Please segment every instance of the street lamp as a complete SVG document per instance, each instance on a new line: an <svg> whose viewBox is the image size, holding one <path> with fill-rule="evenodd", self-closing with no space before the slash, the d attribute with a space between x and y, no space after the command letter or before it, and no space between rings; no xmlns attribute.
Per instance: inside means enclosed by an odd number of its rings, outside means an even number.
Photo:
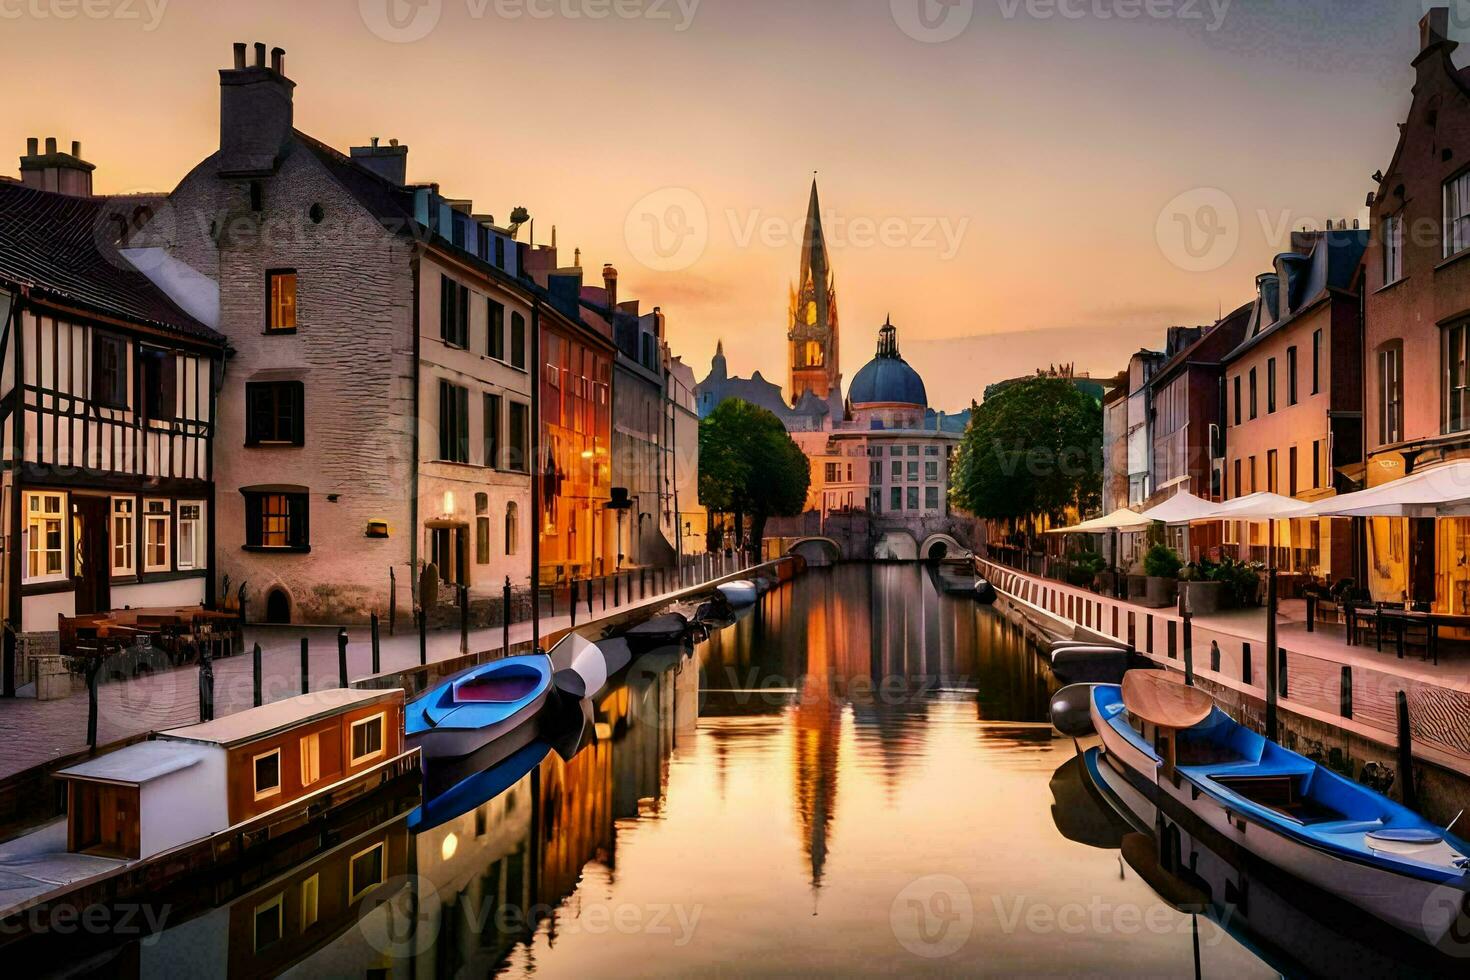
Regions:
<svg viewBox="0 0 1470 980"><path fill-rule="evenodd" d="M611 499L605 504L605 508L616 512L617 520L617 555L616 570L620 571L624 560L623 545L623 523L625 514L632 506L632 501L627 488L623 487L612 487L611 492Z"/></svg>

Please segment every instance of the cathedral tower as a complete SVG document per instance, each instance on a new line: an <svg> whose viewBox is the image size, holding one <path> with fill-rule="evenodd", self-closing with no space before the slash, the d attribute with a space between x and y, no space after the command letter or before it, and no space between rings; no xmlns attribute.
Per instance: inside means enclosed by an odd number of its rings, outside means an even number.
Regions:
<svg viewBox="0 0 1470 980"><path fill-rule="evenodd" d="M817 186L814 178L812 186L802 245L800 275L791 292L788 334L791 402L796 405L807 391L826 402L833 393L840 392L840 375L838 371L838 319L834 278L822 226Z"/></svg>

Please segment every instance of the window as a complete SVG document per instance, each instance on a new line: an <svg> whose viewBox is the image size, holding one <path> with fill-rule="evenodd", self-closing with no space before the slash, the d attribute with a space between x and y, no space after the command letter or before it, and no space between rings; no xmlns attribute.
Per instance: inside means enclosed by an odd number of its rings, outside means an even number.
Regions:
<svg viewBox="0 0 1470 980"><path fill-rule="evenodd" d="M355 765L384 754L384 735L385 715L381 713L353 723L351 727L351 746L350 765Z"/></svg>
<svg viewBox="0 0 1470 980"><path fill-rule="evenodd" d="M915 457L919 455L919 446L916 444L906 446L906 454L910 457Z"/></svg>
<svg viewBox="0 0 1470 980"><path fill-rule="evenodd" d="M935 486L930 486L925 488L925 508L932 511L939 509L939 488Z"/></svg>
<svg viewBox="0 0 1470 980"><path fill-rule="evenodd" d="M1275 358L1268 358L1267 365L1267 414L1274 413L1277 409L1277 374Z"/></svg>
<svg viewBox="0 0 1470 980"><path fill-rule="evenodd" d="M1322 455L1321 448L1322 444L1321 440L1314 440L1312 448L1313 452L1312 463L1312 489L1320 489L1322 486Z"/></svg>
<svg viewBox="0 0 1470 980"><path fill-rule="evenodd" d="M311 733L302 738L300 745L300 761L301 785L305 787L311 785L320 779L321 733Z"/></svg>
<svg viewBox="0 0 1470 980"><path fill-rule="evenodd" d="M526 369L526 325L524 316L518 312L513 312L511 318L511 365L519 369Z"/></svg>
<svg viewBox="0 0 1470 980"><path fill-rule="evenodd" d="M504 319L505 309L502 304L492 299L487 298L487 348L488 356L503 361L505 357Z"/></svg>
<svg viewBox="0 0 1470 980"><path fill-rule="evenodd" d="M895 486L891 488L890 497L890 511L897 512L903 510L903 491L901 487Z"/></svg>
<svg viewBox="0 0 1470 980"><path fill-rule="evenodd" d="M1233 481L1232 490L1235 497L1243 496L1242 467L1242 460L1238 458L1234 460L1233 469Z"/></svg>
<svg viewBox="0 0 1470 980"><path fill-rule="evenodd" d="M499 236L494 236L494 263L497 268L505 269L506 250L505 239Z"/></svg>
<svg viewBox="0 0 1470 980"><path fill-rule="evenodd" d="M267 273L267 332L291 332L297 329L297 273L293 270L275 270Z"/></svg>
<svg viewBox="0 0 1470 980"><path fill-rule="evenodd" d="M1249 465L1250 493L1258 492L1256 456L1249 456Z"/></svg>
<svg viewBox="0 0 1470 980"><path fill-rule="evenodd" d="M1466 172L1445 183L1444 188L1444 257L1450 257L1470 246L1470 172Z"/></svg>
<svg viewBox="0 0 1470 980"><path fill-rule="evenodd" d="M834 483L841 482L841 465L838 463L830 463L825 463L824 473L826 483Z"/></svg>
<svg viewBox="0 0 1470 980"><path fill-rule="evenodd" d="M501 433L502 399L499 395L487 393L483 397L482 413L483 445L483 465L493 468L502 467L501 450Z"/></svg>
<svg viewBox="0 0 1470 980"><path fill-rule="evenodd" d="M468 390L441 379L439 386L439 419L440 423L439 442L439 459L448 462L466 464L469 460Z"/></svg>
<svg viewBox="0 0 1470 980"><path fill-rule="evenodd" d="M257 906L254 911L253 948L258 952L278 942L283 936L283 895L279 894Z"/></svg>
<svg viewBox="0 0 1470 980"><path fill-rule="evenodd" d="M509 405L509 438L507 468L516 472L529 472L529 406L523 403L512 401Z"/></svg>
<svg viewBox="0 0 1470 980"><path fill-rule="evenodd" d="M384 843L380 842L352 856L349 865L349 901L355 901L372 888L382 883L384 879Z"/></svg>
<svg viewBox="0 0 1470 980"><path fill-rule="evenodd" d="M909 462L907 465L907 480L913 482L919 481L919 466L918 462Z"/></svg>
<svg viewBox="0 0 1470 980"><path fill-rule="evenodd" d="M518 551L518 505L514 502L508 502L505 518L505 555L514 556Z"/></svg>
<svg viewBox="0 0 1470 980"><path fill-rule="evenodd" d="M456 282L451 277L441 274L440 309L441 340L446 344L467 349L469 345L468 327L469 313L469 288Z"/></svg>
<svg viewBox="0 0 1470 980"><path fill-rule="evenodd" d="M870 461L870 474L869 481L870 485L877 485L882 483L882 465L880 461Z"/></svg>
<svg viewBox="0 0 1470 980"><path fill-rule="evenodd" d="M1445 330L1444 363L1445 400L1445 432L1455 432L1470 428L1470 391L1466 391L1470 383L1467 379L1467 343L1470 339L1470 325L1462 323Z"/></svg>
<svg viewBox="0 0 1470 980"><path fill-rule="evenodd" d="M300 921L300 928L303 932L317 923L319 914L319 874L313 874L301 882Z"/></svg>
<svg viewBox="0 0 1470 980"><path fill-rule="evenodd" d="M1297 348L1293 346L1287 349L1287 405L1292 406L1298 404L1299 396L1297 378Z"/></svg>
<svg viewBox="0 0 1470 980"><path fill-rule="evenodd" d="M1258 398L1257 369L1253 367L1249 373L1249 418L1253 420L1258 417Z"/></svg>
<svg viewBox="0 0 1470 980"><path fill-rule="evenodd" d="M1379 417L1379 445L1394 444L1402 440L1403 399L1402 382L1402 346L1400 342L1394 342L1379 349L1377 357Z"/></svg>
<svg viewBox="0 0 1470 980"><path fill-rule="evenodd" d="M1298 492L1298 449L1295 445L1289 448L1288 465L1288 495L1292 497L1296 496Z"/></svg>
<svg viewBox="0 0 1470 980"><path fill-rule="evenodd" d="M929 482L937 481L939 477L938 465L938 461L926 461L924 465L925 475L925 480Z"/></svg>
<svg viewBox="0 0 1470 980"><path fill-rule="evenodd" d="M1236 375L1233 380L1233 424L1238 427L1242 422L1242 387L1240 375Z"/></svg>
<svg viewBox="0 0 1470 980"><path fill-rule="evenodd" d="M176 566L179 571L200 570L207 568L205 541L206 534L203 522L203 503L196 501L183 501L178 504L177 525L177 552Z"/></svg>
<svg viewBox="0 0 1470 980"><path fill-rule="evenodd" d="M903 474L903 462L896 460L891 462L891 481L898 481L902 480Z"/></svg>
<svg viewBox="0 0 1470 980"><path fill-rule="evenodd" d="M1316 329L1313 334L1312 341L1311 390L1314 395L1320 393L1321 367L1321 362L1323 351L1323 334L1321 329Z"/></svg>
<svg viewBox="0 0 1470 980"><path fill-rule="evenodd" d="M246 548L309 551L309 498L306 492L247 491L242 491L245 497L246 535Z"/></svg>
<svg viewBox="0 0 1470 980"><path fill-rule="evenodd" d="M906 509L916 512L919 508L919 488L915 486L906 488Z"/></svg>
<svg viewBox="0 0 1470 980"><path fill-rule="evenodd" d="M58 493L28 493L27 498L27 581L57 580L65 577L63 515L65 511L65 495Z"/></svg>
<svg viewBox="0 0 1470 980"><path fill-rule="evenodd" d="M141 371L142 405L145 416L148 420L171 421L176 417L176 357L172 352L151 348L141 348L139 354Z"/></svg>
<svg viewBox="0 0 1470 980"><path fill-rule="evenodd" d="M111 568L113 576L129 576L135 574L135 499L128 497L112 497L111 560Z"/></svg>
<svg viewBox="0 0 1470 980"><path fill-rule="evenodd" d="M890 456L897 457L901 457L904 453L903 447L898 445L892 445L889 450Z"/></svg>
<svg viewBox="0 0 1470 980"><path fill-rule="evenodd" d="M1383 218L1382 228L1384 284L1391 284L1403 277L1402 226L1402 216L1396 215Z"/></svg>
<svg viewBox="0 0 1470 980"><path fill-rule="evenodd" d="M246 447L281 446L304 446L304 383L300 381L270 381L266 382L247 382L246 387L247 414L246 421Z"/></svg>
<svg viewBox="0 0 1470 980"><path fill-rule="evenodd" d="M1278 455L1277 450L1268 450L1266 464L1267 471L1266 473L1267 483L1266 488L1268 492L1273 493L1278 492Z"/></svg>
<svg viewBox="0 0 1470 980"><path fill-rule="evenodd" d="M143 571L148 572L165 572L171 570L170 557L170 524L171 502L166 500L154 500L145 500L143 507L144 537L144 556Z"/></svg>
<svg viewBox="0 0 1470 980"><path fill-rule="evenodd" d="M937 457L939 454L939 447L931 445L924 447L924 456Z"/></svg>
<svg viewBox="0 0 1470 980"><path fill-rule="evenodd" d="M281 790L281 782L280 749L275 749L253 757L254 791L254 799L258 801L279 794Z"/></svg>
<svg viewBox="0 0 1470 980"><path fill-rule="evenodd" d="M490 518L486 516L476 517L476 565L486 565L490 563L490 531L491 527Z"/></svg>
<svg viewBox="0 0 1470 980"><path fill-rule="evenodd" d="M118 408L128 408L127 348L125 341L115 336L93 330L92 339L91 400L99 406Z"/></svg>

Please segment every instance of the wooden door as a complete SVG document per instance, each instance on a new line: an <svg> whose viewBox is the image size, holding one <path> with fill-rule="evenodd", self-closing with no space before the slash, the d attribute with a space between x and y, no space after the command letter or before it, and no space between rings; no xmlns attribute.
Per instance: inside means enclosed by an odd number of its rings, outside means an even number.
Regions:
<svg viewBox="0 0 1470 980"><path fill-rule="evenodd" d="M110 593L110 560L109 537L110 498L83 496L73 494L72 500L75 559L73 565L76 611L78 615L111 610Z"/></svg>

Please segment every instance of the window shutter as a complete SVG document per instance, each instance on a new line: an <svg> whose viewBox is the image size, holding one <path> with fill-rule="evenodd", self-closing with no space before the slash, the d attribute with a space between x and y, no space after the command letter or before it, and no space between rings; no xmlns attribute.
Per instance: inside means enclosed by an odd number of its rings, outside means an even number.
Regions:
<svg viewBox="0 0 1470 980"><path fill-rule="evenodd" d="M449 451L450 420L449 403L450 392L447 382L441 380L439 384L439 459L446 460L450 458Z"/></svg>
<svg viewBox="0 0 1470 980"><path fill-rule="evenodd" d="M164 351L161 355L161 367L159 381L159 412L156 417L161 420L171 421L177 418L177 356L171 351Z"/></svg>
<svg viewBox="0 0 1470 980"><path fill-rule="evenodd" d="M245 496L245 534L246 544L250 546L259 546L262 542L262 515L261 511L263 499L260 494L248 493Z"/></svg>
<svg viewBox="0 0 1470 980"><path fill-rule="evenodd" d="M456 426L456 452L455 461L468 464L469 457L468 389L456 387L455 392Z"/></svg>
<svg viewBox="0 0 1470 980"><path fill-rule="evenodd" d="M304 400L304 381L287 382L287 391L283 393L283 400L289 405L290 419L290 427L289 432L292 445L297 446L304 446L304 425L305 421Z"/></svg>
<svg viewBox="0 0 1470 980"><path fill-rule="evenodd" d="M303 548L309 546L309 496L305 494L292 494L288 496L289 504L289 542L292 547Z"/></svg>

